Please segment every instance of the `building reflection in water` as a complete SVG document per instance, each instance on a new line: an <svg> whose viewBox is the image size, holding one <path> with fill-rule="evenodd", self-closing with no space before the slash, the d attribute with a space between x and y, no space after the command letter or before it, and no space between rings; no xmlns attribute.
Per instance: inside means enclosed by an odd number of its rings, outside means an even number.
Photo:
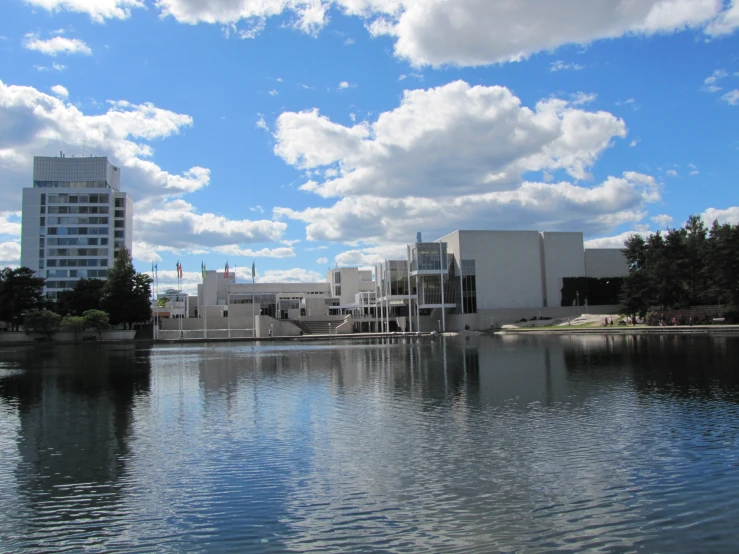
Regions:
<svg viewBox="0 0 739 554"><path fill-rule="evenodd" d="M97 519L100 532L111 522L119 505L121 482L126 471L134 404L149 393L150 367L149 350L130 346L105 347L90 345L22 348L3 356L5 375L0 380L0 403L16 414L15 453L13 467L3 480L14 492L12 500L16 510L4 516L15 520L14 530L26 527L29 532L37 525L61 524L84 520L87 532L94 532ZM75 535L75 525L61 527L60 534ZM22 545L22 536L16 536L17 544ZM10 496L0 492L0 497L11 500Z"/></svg>

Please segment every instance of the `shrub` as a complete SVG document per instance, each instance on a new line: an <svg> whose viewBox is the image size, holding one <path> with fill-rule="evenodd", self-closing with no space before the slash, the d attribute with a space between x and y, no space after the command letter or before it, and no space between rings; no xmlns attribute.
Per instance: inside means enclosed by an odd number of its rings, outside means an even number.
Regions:
<svg viewBox="0 0 739 554"><path fill-rule="evenodd" d="M61 320L60 327L63 331L69 332L73 332L76 338L77 334L84 331L86 327L86 319L81 316L66 316Z"/></svg>
<svg viewBox="0 0 739 554"><path fill-rule="evenodd" d="M108 329L110 327L108 314L102 310L88 310L84 312L85 328L91 330L97 331L99 336L101 336L101 332Z"/></svg>
<svg viewBox="0 0 739 554"><path fill-rule="evenodd" d="M49 310L43 309L26 313L24 315L24 327L27 333L31 332L44 334L49 340L52 334L58 329L61 320L61 316Z"/></svg>

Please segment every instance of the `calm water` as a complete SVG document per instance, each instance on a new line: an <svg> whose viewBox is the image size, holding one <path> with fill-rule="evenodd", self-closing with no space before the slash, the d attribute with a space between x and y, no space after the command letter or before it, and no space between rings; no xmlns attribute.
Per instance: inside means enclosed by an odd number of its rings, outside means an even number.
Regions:
<svg viewBox="0 0 739 554"><path fill-rule="evenodd" d="M39 347L0 351L0 551L280 552L288 551L461 552L581 550L667 552L739 552L739 337L570 337L484 337L353 343L272 343L200 347Z"/></svg>

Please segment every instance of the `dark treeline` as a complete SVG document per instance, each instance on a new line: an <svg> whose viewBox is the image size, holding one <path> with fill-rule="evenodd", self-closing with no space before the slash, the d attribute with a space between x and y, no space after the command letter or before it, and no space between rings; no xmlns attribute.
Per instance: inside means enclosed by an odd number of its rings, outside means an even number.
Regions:
<svg viewBox="0 0 739 554"><path fill-rule="evenodd" d="M649 312L682 309L700 305L716 305L722 316L734 321L739 318L739 225L721 224L715 221L710 229L706 228L700 217L692 215L681 229L670 229L664 233L658 232L645 238L639 235L632 235L626 242L625 254L630 267L629 275L624 279L620 300L623 313L644 316Z"/></svg>
<svg viewBox="0 0 739 554"><path fill-rule="evenodd" d="M57 327L80 330L84 327L81 319L86 318L85 325L96 330L103 328L100 312L105 313L105 324L117 325L121 324L130 329L137 323L150 321L151 315L150 294L151 277L135 271L130 254L127 249L121 248L118 252L113 266L108 272L107 280L79 279L73 289L61 293L55 302L43 296L44 278L36 277L34 271L26 267L12 269L7 267L0 271L0 321L8 322L10 330L19 330L20 326L42 329L46 333L53 332Z"/></svg>

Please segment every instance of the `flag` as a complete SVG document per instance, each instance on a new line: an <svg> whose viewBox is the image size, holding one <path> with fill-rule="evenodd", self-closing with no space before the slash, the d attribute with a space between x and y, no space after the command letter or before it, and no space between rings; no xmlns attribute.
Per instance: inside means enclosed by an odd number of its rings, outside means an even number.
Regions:
<svg viewBox="0 0 739 554"><path fill-rule="evenodd" d="M207 279L206 278L206 266L202 261L201 264L201 272L203 280Z"/></svg>
<svg viewBox="0 0 739 554"><path fill-rule="evenodd" d="M226 280L229 276L229 265L227 260L225 267L224 278L226 278Z"/></svg>
<svg viewBox="0 0 739 554"><path fill-rule="evenodd" d="M178 261L176 265L177 274L178 278L182 279L183 273L182 266L180 262Z"/></svg>
<svg viewBox="0 0 739 554"><path fill-rule="evenodd" d="M254 280L255 276L255 262L253 262L252 265L252 280Z"/></svg>

